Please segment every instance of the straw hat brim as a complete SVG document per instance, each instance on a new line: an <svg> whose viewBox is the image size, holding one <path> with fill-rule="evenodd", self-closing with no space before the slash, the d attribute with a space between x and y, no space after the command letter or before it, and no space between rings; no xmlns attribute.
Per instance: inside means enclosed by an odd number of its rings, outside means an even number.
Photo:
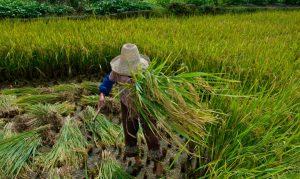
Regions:
<svg viewBox="0 0 300 179"><path fill-rule="evenodd" d="M122 62L120 58L122 56L120 55L118 56L113 59L112 60L110 63L112 70L113 71L121 75L131 76L132 73L136 74L138 71L147 69L150 63L150 60L148 56L140 54L140 58L139 62L131 65L126 65L126 63Z"/></svg>

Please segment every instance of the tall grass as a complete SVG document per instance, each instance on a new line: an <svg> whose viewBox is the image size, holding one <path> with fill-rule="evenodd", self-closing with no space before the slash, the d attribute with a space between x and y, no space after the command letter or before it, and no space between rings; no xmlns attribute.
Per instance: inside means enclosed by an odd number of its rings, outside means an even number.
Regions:
<svg viewBox="0 0 300 179"><path fill-rule="evenodd" d="M234 177L241 178L269 178L283 176L286 174L295 172L299 174L300 168L300 150L299 146L300 142L300 100L299 91L300 83L292 80L288 84L289 88L285 88L278 90L264 88L263 92L258 92L255 97L242 99L238 98L234 98L230 99L222 97L216 97L212 99L211 106L216 110L221 110L228 115L217 125L208 127L210 136L206 138L206 147L202 147L198 152L203 158L199 159L200 165L196 173L201 174L203 178L230 178Z"/></svg>
<svg viewBox="0 0 300 179"><path fill-rule="evenodd" d="M40 20L28 22L2 20L0 24L1 35L0 40L1 47L0 52L1 62L0 81L23 78L40 77L46 78L55 77L63 77L80 74L95 74L102 70L108 70L110 60L120 53L120 48L124 42L136 43L139 47L141 52L153 58L163 59L171 53L171 58L177 57L190 67L191 71L219 72L230 73L231 77L238 78L251 84L277 79L279 85L284 84L292 70L297 67L293 65L299 56L299 47L298 42L300 38L298 25L300 13L296 11L292 12L277 12L262 12L253 14L212 16L181 18L162 18L146 19L142 18L121 20L100 20L92 19L84 21L58 20L50 20L46 21Z"/></svg>

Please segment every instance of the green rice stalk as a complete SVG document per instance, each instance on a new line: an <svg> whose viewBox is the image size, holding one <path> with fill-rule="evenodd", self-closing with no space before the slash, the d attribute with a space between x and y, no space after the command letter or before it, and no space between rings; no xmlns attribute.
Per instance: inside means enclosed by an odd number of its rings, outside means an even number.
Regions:
<svg viewBox="0 0 300 179"><path fill-rule="evenodd" d="M0 118L0 129L3 129L4 125L5 127L5 122L3 118Z"/></svg>
<svg viewBox="0 0 300 179"><path fill-rule="evenodd" d="M95 178L102 179L132 179L133 177L129 175L126 171L124 171L122 167L110 152L109 152L105 150L102 153L102 159L99 168L99 173L97 177Z"/></svg>
<svg viewBox="0 0 300 179"><path fill-rule="evenodd" d="M36 151L41 142L41 139L38 133L38 130L34 130L32 131L26 132L14 135L8 138L1 139L0 142L0 168L4 175L8 177L15 178L16 178L21 170L26 164L29 161L30 157L34 156L36 153Z"/></svg>
<svg viewBox="0 0 300 179"><path fill-rule="evenodd" d="M67 102L63 102L65 103L46 104L43 104L29 105L25 107L25 111L31 115L32 116L38 118L42 118L44 117L51 112L56 113L63 116L66 116L73 112L75 107L74 105Z"/></svg>
<svg viewBox="0 0 300 179"><path fill-rule="evenodd" d="M12 95L19 96L30 95L28 94L32 95L41 94L43 92L42 88L25 87L23 88L19 88L9 89L5 89L1 90L1 92L0 93L4 95Z"/></svg>
<svg viewBox="0 0 300 179"><path fill-rule="evenodd" d="M93 107L97 106L99 98L99 96L97 95L94 95L90 96L83 96L80 100L80 104L84 106L90 105L88 106L95 106Z"/></svg>
<svg viewBox="0 0 300 179"><path fill-rule="evenodd" d="M132 95L135 97L134 105L137 109L139 113L149 126L154 130L158 130L154 128L150 121L151 117L159 122L163 130L167 132L178 145L182 146L178 138L178 134L191 141L201 144L202 140L206 133L205 130L205 125L215 121L212 110L207 109L200 99L200 96L204 93L214 94L213 89L208 82L212 82L220 84L224 83L224 80L210 74L202 73L198 72L190 73L181 70L174 72L169 71L172 65L166 66L167 61L159 65L155 60L145 72L134 75L135 80L135 84L131 86Z"/></svg>
<svg viewBox="0 0 300 179"><path fill-rule="evenodd" d="M85 81L80 84L81 88L84 88L82 89L86 90L91 94L98 94L98 85L100 85L96 82Z"/></svg>
<svg viewBox="0 0 300 179"><path fill-rule="evenodd" d="M92 132L94 140L97 141L97 140L103 145L117 145L119 144L123 141L123 137L124 138L122 129L119 125L115 124L107 119L103 114L99 114L95 120L94 122L93 119L96 114L96 111L91 107L87 107L87 109L84 114L85 124L88 130Z"/></svg>
<svg viewBox="0 0 300 179"><path fill-rule="evenodd" d="M85 139L75 121L73 120L69 117L67 117L63 126L60 131L60 135L59 138L56 143L53 147L51 151L45 155L40 156L39 160L45 170L52 169L59 165L61 165L73 167L77 169L81 166L87 155L86 148L88 144L87 140Z"/></svg>
<svg viewBox="0 0 300 179"><path fill-rule="evenodd" d="M75 93L79 88L79 85L75 84L61 84L59 85L54 86L50 89L55 93L60 93L67 92L71 92Z"/></svg>
<svg viewBox="0 0 300 179"><path fill-rule="evenodd" d="M17 96L11 95L0 95L0 111L6 111L12 108L12 107L15 103L17 98L15 97Z"/></svg>
<svg viewBox="0 0 300 179"><path fill-rule="evenodd" d="M4 127L2 132L3 136L4 139L12 137L15 133L13 130L14 123L12 122L8 122L10 123L7 123Z"/></svg>
<svg viewBox="0 0 300 179"><path fill-rule="evenodd" d="M17 99L16 103L20 106L32 105L40 103L44 104L47 103L55 103L60 101L61 99L62 98L57 95L49 94L44 94L40 95L32 95L22 96Z"/></svg>

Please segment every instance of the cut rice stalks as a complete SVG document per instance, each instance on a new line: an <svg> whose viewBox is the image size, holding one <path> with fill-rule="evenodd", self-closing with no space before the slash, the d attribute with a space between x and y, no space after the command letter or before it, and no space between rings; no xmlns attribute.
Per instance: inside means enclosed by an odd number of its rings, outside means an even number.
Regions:
<svg viewBox="0 0 300 179"><path fill-rule="evenodd" d="M31 95L35 95L40 94L44 92L42 88L25 87L23 88L19 88L9 89L5 89L1 90L1 92L0 93L4 95L13 95L20 96Z"/></svg>
<svg viewBox="0 0 300 179"><path fill-rule="evenodd" d="M2 131L2 138L4 139L12 137L14 134L15 136L15 133L13 129L14 127L14 123L12 122L8 122L4 127Z"/></svg>
<svg viewBox="0 0 300 179"><path fill-rule="evenodd" d="M38 118L43 118L48 114L51 112L56 113L63 116L67 116L68 115L74 111L75 107L74 105L67 102L63 102L65 103L46 104L42 104L30 105L25 107L25 111L29 113L32 116Z"/></svg>
<svg viewBox="0 0 300 179"><path fill-rule="evenodd" d="M107 97L105 98L106 102L104 107L103 108L104 111L108 113L113 113L117 114L121 112L121 109L120 100L115 98ZM80 104L83 106L91 106L96 107L98 103L99 99L99 95L93 95L89 96L83 96L80 100Z"/></svg>
<svg viewBox="0 0 300 179"><path fill-rule="evenodd" d="M94 140L99 142L100 144L105 146L108 145L120 145L124 138L122 129L119 125L115 124L107 119L106 118L103 114L99 114L96 118L94 122L93 119L96 114L96 111L91 107L87 107L87 108L84 114L84 118L85 124L88 130L92 132Z"/></svg>
<svg viewBox="0 0 300 179"><path fill-rule="evenodd" d="M36 153L37 148L39 147L41 143L41 139L38 132L40 129L30 131L14 135L10 137L1 139L0 142L0 167L2 174L8 177L12 178L16 178L21 170L27 163L29 161L30 157L34 156Z"/></svg>
<svg viewBox="0 0 300 179"><path fill-rule="evenodd" d="M41 155L38 160L37 162L39 162L45 170L53 169L54 168L58 166L67 166L74 167L74 169L78 169L85 162L83 162L86 158L87 157L87 153L86 148L88 144L86 139L85 139L75 121L73 120L69 117L67 117L64 124L62 128L61 127L60 135L57 141L50 152L45 155Z"/></svg>
<svg viewBox="0 0 300 179"><path fill-rule="evenodd" d="M158 65L154 60L145 72L134 75L135 82L131 87L132 95L137 99L133 102L142 118L153 130L160 131L155 128L150 121L152 119L156 119L166 133L167 132L171 137L172 141L175 141L179 146L183 147L183 145L178 137L179 134L188 140L202 145L202 140L205 134L205 124L212 123L215 121L212 111L206 108L201 101L200 97L204 91L204 93L213 94L213 88L209 85L209 81L215 84L221 84L226 81L210 74L202 73L198 72L192 73L185 72L181 69L175 72L171 72L167 71L173 66L166 66L166 62Z"/></svg>
<svg viewBox="0 0 300 179"><path fill-rule="evenodd" d="M95 178L102 179L132 179L133 177L123 170L122 166L121 166L111 153L105 150L102 153L102 158L99 169L99 173L97 177Z"/></svg>
<svg viewBox="0 0 300 179"><path fill-rule="evenodd" d="M96 107L98 103L99 96L97 95L93 95L89 96L83 96L80 100L80 104L84 106L89 106L87 105L91 106Z"/></svg>
<svg viewBox="0 0 300 179"><path fill-rule="evenodd" d="M22 96L18 98L16 102L18 106L24 107L24 106L28 105L32 105L40 103L43 104L50 103L52 104L60 101L63 99L60 96L51 94L43 94L39 95L32 95Z"/></svg>
<svg viewBox="0 0 300 179"><path fill-rule="evenodd" d="M85 81L81 83L80 86L80 87L88 92L88 93L93 95L94 94L98 94L98 85L100 85L96 82Z"/></svg>
<svg viewBox="0 0 300 179"><path fill-rule="evenodd" d="M15 116L15 115L19 114L19 110L17 106L15 105L16 101L16 96L10 95L0 95L0 117L2 118Z"/></svg>
<svg viewBox="0 0 300 179"><path fill-rule="evenodd" d="M52 92L57 93L62 93L66 92L75 93L80 87L79 85L75 84L61 84L59 85L53 86L51 89Z"/></svg>

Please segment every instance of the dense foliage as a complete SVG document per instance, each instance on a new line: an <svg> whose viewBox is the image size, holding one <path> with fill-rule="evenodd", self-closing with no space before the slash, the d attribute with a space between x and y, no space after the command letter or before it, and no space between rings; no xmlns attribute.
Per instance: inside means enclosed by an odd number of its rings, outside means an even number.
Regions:
<svg viewBox="0 0 300 179"><path fill-rule="evenodd" d="M20 17L24 18L31 17L36 17L43 16L49 14L55 14L57 15L70 13L74 12L74 8L64 5L53 5L42 3L38 3L37 1L33 0L0 0L0 18L3 17Z"/></svg>
<svg viewBox="0 0 300 179"><path fill-rule="evenodd" d="M86 14L103 15L133 11L151 10L158 15L166 13L169 13L181 15L185 15L206 13L235 12L246 12L250 10L254 10L261 9L261 6L268 5L276 5L276 7L283 8L287 5L300 5L300 0L0 0L0 18L7 17L13 18L14 17L27 18L44 16L49 15L65 15L69 14L76 15ZM238 9L234 11L230 10L232 5L237 7ZM254 6L259 4L259 7ZM245 7L238 7L242 5Z"/></svg>
<svg viewBox="0 0 300 179"><path fill-rule="evenodd" d="M104 14L117 13L129 11L148 10L152 9L151 8L150 4L142 2L133 1L123 0L112 0L108 1L99 1L86 6L85 11L87 12L91 12L95 14L106 15Z"/></svg>

